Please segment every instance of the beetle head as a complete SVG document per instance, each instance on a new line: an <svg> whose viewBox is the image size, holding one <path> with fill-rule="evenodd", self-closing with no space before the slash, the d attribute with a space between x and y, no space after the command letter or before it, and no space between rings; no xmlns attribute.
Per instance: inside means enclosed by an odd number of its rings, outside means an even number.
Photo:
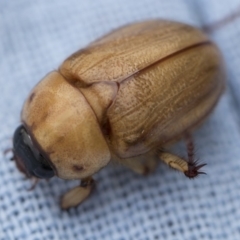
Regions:
<svg viewBox="0 0 240 240"><path fill-rule="evenodd" d="M41 81L34 88L24 104L21 117L25 130L22 126L16 131L14 140L17 162L22 163L26 166L26 171L32 173L30 170L40 162L46 159L49 164L54 170L55 175L64 179L81 179L92 175L98 171L107 164L110 160L111 155L105 138L102 132L95 114L83 95L80 90L68 83L62 75L55 71L50 73ZM43 156L39 155L39 151ZM42 168L46 168L45 164Z"/></svg>
<svg viewBox="0 0 240 240"><path fill-rule="evenodd" d="M19 170L24 173L27 177L34 177L48 179L54 176L55 175L53 170L46 159L43 156L34 145L32 140L25 128L21 124L15 131L13 139L13 150L14 156L13 158L16 162L16 164Z"/></svg>

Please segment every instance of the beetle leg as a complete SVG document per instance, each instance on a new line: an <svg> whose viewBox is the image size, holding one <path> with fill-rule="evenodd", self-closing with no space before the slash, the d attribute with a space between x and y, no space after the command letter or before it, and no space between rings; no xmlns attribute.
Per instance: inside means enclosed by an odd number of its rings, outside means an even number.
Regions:
<svg viewBox="0 0 240 240"><path fill-rule="evenodd" d="M204 172L198 171L201 168L207 164L198 164L198 160L195 160L194 157L194 144L192 136L190 133L186 133L185 136L186 143L187 147L188 159L187 163L188 165L188 170L184 172L185 175L190 178L193 178L199 174L205 174Z"/></svg>
<svg viewBox="0 0 240 240"><path fill-rule="evenodd" d="M166 152L162 152L159 154L159 158L163 161L169 166L173 168L182 172L184 172L188 171L188 163L183 159L176 155Z"/></svg>
<svg viewBox="0 0 240 240"><path fill-rule="evenodd" d="M64 209L68 209L72 207L76 207L84 201L90 194L91 193L94 186L94 180L92 177L88 177L81 180L80 186L75 187L70 190L66 193L64 194L61 200L61 208Z"/></svg>
<svg viewBox="0 0 240 240"><path fill-rule="evenodd" d="M130 169L136 173L143 175L146 175L154 171L157 166L158 162L158 158L156 156L156 152L154 151L150 151L150 152L143 154L139 156L129 158L125 158L123 159L113 155L112 160L117 162L126 167Z"/></svg>
<svg viewBox="0 0 240 240"><path fill-rule="evenodd" d="M128 158L130 159L125 159L121 161L121 164L135 172L142 175L147 175L152 172L153 172L157 165L157 163L156 159L152 158L148 158L145 162L140 161L136 159Z"/></svg>
<svg viewBox="0 0 240 240"><path fill-rule="evenodd" d="M179 157L179 156L166 152L160 152L159 154L159 158L165 162L168 165L173 168L182 172L189 178L193 178L197 176L199 174L205 174L205 173L198 170L207 164L198 164L198 161L194 160L194 146L192 138L190 134L186 134L186 140L188 156L188 160L187 161L184 159Z"/></svg>

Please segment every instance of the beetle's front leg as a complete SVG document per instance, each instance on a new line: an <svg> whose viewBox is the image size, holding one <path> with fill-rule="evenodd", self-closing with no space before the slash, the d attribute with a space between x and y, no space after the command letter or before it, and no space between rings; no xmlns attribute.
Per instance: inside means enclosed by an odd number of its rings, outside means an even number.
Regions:
<svg viewBox="0 0 240 240"><path fill-rule="evenodd" d="M182 172L189 178L193 178L197 176L199 174L205 174L205 173L198 170L202 168L202 167L206 165L207 164L198 164L198 160L194 160L194 145L193 140L191 134L187 133L186 132L185 137L187 148L188 157L187 161L184 159L179 157L179 156L166 152L160 152L159 154L159 158L165 162L168 165L173 168Z"/></svg>
<svg viewBox="0 0 240 240"><path fill-rule="evenodd" d="M94 186L95 181L94 180L92 177L88 177L81 180L80 186L75 187L70 190L64 194L61 200L61 208L64 209L68 209L72 207L75 207L82 203L90 194Z"/></svg>

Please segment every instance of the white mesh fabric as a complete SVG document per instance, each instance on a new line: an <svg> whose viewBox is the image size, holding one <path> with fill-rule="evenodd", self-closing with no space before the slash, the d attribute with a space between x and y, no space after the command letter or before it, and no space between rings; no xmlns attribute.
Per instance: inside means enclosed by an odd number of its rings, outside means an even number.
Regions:
<svg viewBox="0 0 240 240"><path fill-rule="evenodd" d="M240 239L240 109L240 17L210 35L221 49L226 61L228 76L228 89L210 118L206 122L194 135L198 158L208 164L204 169L208 174L191 180L161 163L154 173L146 177L142 177L120 166L109 166L96 175L97 187L91 197L80 206L67 212L59 209L59 196L78 183L54 178L48 182L41 181L33 191L25 191L31 185L15 167L15 163L9 160L11 154L3 155L3 151L11 146L12 133L19 124L20 113L23 102L32 87L51 70L56 69L67 56L109 31L126 23L152 18L165 18L185 22L199 27L220 19L237 9L240 5L240 0L220 0L216 1L202 0L193 1L189 0L139 0L114 0L83 1L71 0L65 1L51 0L20 0L16 1L0 1L0 84L1 88L0 115L1 128L0 135L1 152L0 161L0 240L19 239L80 239L89 240L108 239L113 240L144 239L186 239L197 240L201 239L234 240ZM181 143L177 148L178 153L184 150Z"/></svg>

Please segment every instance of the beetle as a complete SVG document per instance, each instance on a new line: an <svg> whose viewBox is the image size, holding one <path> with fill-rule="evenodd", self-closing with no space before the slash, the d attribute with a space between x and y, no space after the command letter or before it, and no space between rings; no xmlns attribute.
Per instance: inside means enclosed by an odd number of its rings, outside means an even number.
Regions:
<svg viewBox="0 0 240 240"><path fill-rule="evenodd" d="M153 171L159 159L191 178L203 173L200 169L206 164L199 164L194 158L194 146L191 134L206 118L211 112L218 101L225 88L225 74L223 58L218 48L203 31L186 24L167 20L155 19L127 25L113 31L73 54L63 62L57 71L52 71L39 82L33 89L24 104L21 116L22 125L16 129L13 139L13 148L14 158L19 169L29 177L48 179L55 176L65 179L81 179L80 185L72 189L63 196L61 206L65 209L76 206L88 197L94 185L93 175L112 161L117 161L136 172L143 174ZM188 158L184 159L167 151L166 147L182 138L186 140Z"/></svg>

